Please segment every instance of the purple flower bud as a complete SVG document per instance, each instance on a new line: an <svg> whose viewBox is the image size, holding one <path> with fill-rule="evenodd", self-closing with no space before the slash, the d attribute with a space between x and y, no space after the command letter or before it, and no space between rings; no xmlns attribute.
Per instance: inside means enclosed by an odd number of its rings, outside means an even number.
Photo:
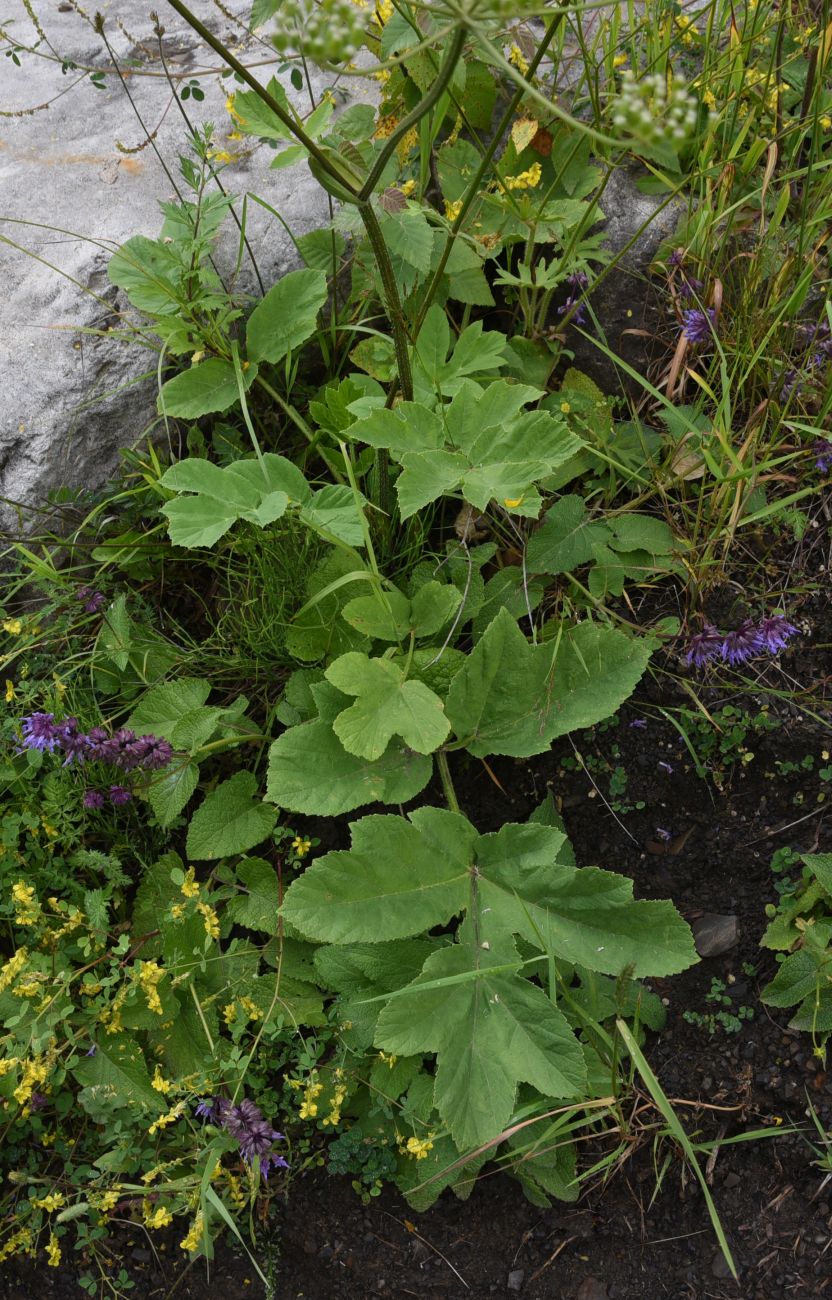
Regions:
<svg viewBox="0 0 832 1300"><path fill-rule="evenodd" d="M663 760L658 760L658 766L668 774L672 774L674 769L672 765L668 762Z"/></svg>
<svg viewBox="0 0 832 1300"><path fill-rule="evenodd" d="M51 713L36 712L29 716L23 718L21 724L22 730L23 748L38 750L44 752L52 752L59 746L59 729Z"/></svg>
<svg viewBox="0 0 832 1300"><path fill-rule="evenodd" d="M92 727L87 734L87 758L93 761L111 761L112 743L110 735L104 727Z"/></svg>
<svg viewBox="0 0 832 1300"><path fill-rule="evenodd" d="M683 271L681 280L679 286L679 292L681 297L688 299L700 294L704 287L703 282L697 278L688 274Z"/></svg>
<svg viewBox="0 0 832 1300"><path fill-rule="evenodd" d="M95 810L100 809L105 805L105 796L102 791L95 789L87 789L84 793L82 803L84 808Z"/></svg>
<svg viewBox="0 0 832 1300"><path fill-rule="evenodd" d="M648 724L646 720L641 718L637 718L630 721L628 725L630 728L639 729L646 729Z"/></svg>
<svg viewBox="0 0 832 1300"><path fill-rule="evenodd" d="M764 649L763 639L756 625L752 619L748 618L735 630L727 634L722 643L721 652L724 659L733 666L739 665L756 656Z"/></svg>
<svg viewBox="0 0 832 1300"><path fill-rule="evenodd" d="M688 309L682 313L683 324L680 331L690 343L697 345L709 341L713 333L716 319L716 309L712 307L704 310L697 308Z"/></svg>
<svg viewBox="0 0 832 1300"><path fill-rule="evenodd" d="M85 1054L86 1057L94 1057L98 1051L97 1046L94 1042L90 1047Z"/></svg>
<svg viewBox="0 0 832 1300"><path fill-rule="evenodd" d="M132 799L132 794L129 788L120 785L112 785L109 790L109 801L115 806L121 806L129 803Z"/></svg>

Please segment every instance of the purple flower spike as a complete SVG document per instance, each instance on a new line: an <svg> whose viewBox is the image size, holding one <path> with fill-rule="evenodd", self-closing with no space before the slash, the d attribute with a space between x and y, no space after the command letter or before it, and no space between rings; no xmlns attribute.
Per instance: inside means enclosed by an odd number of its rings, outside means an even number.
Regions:
<svg viewBox="0 0 832 1300"><path fill-rule="evenodd" d="M84 792L82 803L84 808L95 810L101 809L105 803L105 796L102 791L95 789L89 789Z"/></svg>
<svg viewBox="0 0 832 1300"><path fill-rule="evenodd" d="M66 756L64 766L70 765L74 760L82 764L88 755L89 745L87 735L80 732L77 718L68 718L58 726L57 731L59 744Z"/></svg>
<svg viewBox="0 0 832 1300"><path fill-rule="evenodd" d="M223 1125L224 1120L231 1108L230 1102L226 1098L216 1095L202 1100L195 1106L195 1115L219 1127Z"/></svg>
<svg viewBox="0 0 832 1300"><path fill-rule="evenodd" d="M722 656L727 662L733 666L739 665L756 656L765 648L762 636L753 620L748 618L738 628L727 634L723 641L721 650Z"/></svg>
<svg viewBox="0 0 832 1300"><path fill-rule="evenodd" d="M762 642L762 648L771 654L775 654L785 648L790 638L798 633L798 628L791 624L783 614L776 613L762 618L757 629Z"/></svg>
<svg viewBox="0 0 832 1300"><path fill-rule="evenodd" d="M642 718L635 718L628 723L628 727L636 729L646 729L648 724L646 720Z"/></svg>
<svg viewBox="0 0 832 1300"><path fill-rule="evenodd" d="M682 313L683 323L681 332L688 341L695 345L707 342L713 334L716 318L716 309L712 307L704 310L697 308L688 309Z"/></svg>
<svg viewBox="0 0 832 1300"><path fill-rule="evenodd" d="M58 726L55 724L54 715L50 713L37 712L22 719L23 747L44 752L53 752L58 746L60 738Z"/></svg>
<svg viewBox="0 0 832 1300"><path fill-rule="evenodd" d="M122 806L132 801L132 793L128 788L121 785L112 785L109 790L109 801L115 806Z"/></svg>
<svg viewBox="0 0 832 1300"><path fill-rule="evenodd" d="M173 748L167 740L153 735L144 735L130 748L139 755L138 765L145 770L157 770L167 766L173 756Z"/></svg>
<svg viewBox="0 0 832 1300"><path fill-rule="evenodd" d="M686 299L692 298L696 295L700 294L704 286L702 281L695 277L690 275L683 271L679 287L680 296Z"/></svg>
<svg viewBox="0 0 832 1300"><path fill-rule="evenodd" d="M721 654L723 638L714 625L706 622L702 631L691 637L685 660L687 664L697 667L703 667Z"/></svg>
<svg viewBox="0 0 832 1300"><path fill-rule="evenodd" d="M246 1162L251 1164L255 1156L262 1158L270 1155L271 1147L274 1142L283 1138L262 1115L260 1110L255 1103L244 1098L239 1104L230 1108L223 1120L223 1128L239 1142L241 1154Z"/></svg>
<svg viewBox="0 0 832 1300"><path fill-rule="evenodd" d="M90 586L81 586L75 594L76 599L84 604L85 611L89 613L98 613L106 602L106 596L101 592L96 590Z"/></svg>

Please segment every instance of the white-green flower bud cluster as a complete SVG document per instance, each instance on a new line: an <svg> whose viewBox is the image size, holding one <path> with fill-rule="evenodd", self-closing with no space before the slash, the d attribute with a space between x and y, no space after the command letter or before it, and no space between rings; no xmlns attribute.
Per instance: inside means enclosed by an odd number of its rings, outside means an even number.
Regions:
<svg viewBox="0 0 832 1300"><path fill-rule="evenodd" d="M676 78L669 93L665 77L659 73L649 75L637 82L631 70L625 68L621 74L621 90L612 110L612 123L617 130L647 144L668 143L678 146L684 143L694 128L697 120L697 100L689 94L683 81Z"/></svg>
<svg viewBox="0 0 832 1300"><path fill-rule="evenodd" d="M312 0L283 0L277 15L279 27L272 37L273 44L280 53L299 51L314 62L323 63L329 62L340 63L352 58L364 41L366 14L350 0L322 0L317 4Z"/></svg>

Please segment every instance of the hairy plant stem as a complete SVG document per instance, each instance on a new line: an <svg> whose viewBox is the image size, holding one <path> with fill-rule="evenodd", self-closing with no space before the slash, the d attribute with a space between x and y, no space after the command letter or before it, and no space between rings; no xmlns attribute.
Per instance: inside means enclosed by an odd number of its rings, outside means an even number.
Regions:
<svg viewBox="0 0 832 1300"><path fill-rule="evenodd" d="M506 133L526 92L527 87L518 87L508 104L503 116L493 133L491 141L484 153L477 171L470 183L463 200L462 207L454 221L441 256L424 296L413 331L413 338L417 338L435 295L457 236L485 175L491 164L495 153ZM526 77L530 79L534 75L567 12L561 8L552 18L529 66Z"/></svg>
<svg viewBox="0 0 832 1300"><path fill-rule="evenodd" d="M460 808L451 777L446 751L439 749L436 753L437 766L445 798L450 811L460 813Z"/></svg>

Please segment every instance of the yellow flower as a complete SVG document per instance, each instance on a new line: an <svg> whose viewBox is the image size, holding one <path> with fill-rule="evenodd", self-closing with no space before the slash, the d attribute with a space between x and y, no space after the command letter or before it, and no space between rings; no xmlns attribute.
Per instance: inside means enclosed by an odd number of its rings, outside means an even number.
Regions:
<svg viewBox="0 0 832 1300"><path fill-rule="evenodd" d="M5 962L0 970L0 992L2 992L12 984L24 967L28 959L28 950L24 947L19 947L11 959Z"/></svg>
<svg viewBox="0 0 832 1300"><path fill-rule="evenodd" d="M509 58L509 62L517 68L524 77L528 73L529 65L518 45L514 43L510 46Z"/></svg>
<svg viewBox="0 0 832 1300"><path fill-rule="evenodd" d="M11 892L16 914L15 919L17 924L21 926L30 926L35 924L40 915L40 906L33 887L27 884L22 880L18 880L12 887Z"/></svg>
<svg viewBox="0 0 832 1300"><path fill-rule="evenodd" d="M300 1119L315 1118L318 1112L317 1098L323 1091L323 1084L317 1081L314 1075L307 1084L304 1091L304 1099L299 1110Z"/></svg>
<svg viewBox="0 0 832 1300"><path fill-rule="evenodd" d="M59 697L64 695L67 688L58 675L59 674L53 672L52 676L55 686L56 691Z"/></svg>
<svg viewBox="0 0 832 1300"><path fill-rule="evenodd" d="M508 509L514 509L518 507L522 504L524 497L521 496L517 498L505 498L503 501L503 505Z"/></svg>
<svg viewBox="0 0 832 1300"><path fill-rule="evenodd" d="M388 22L394 12L392 0L377 0L375 7L375 15L380 25L383 26Z"/></svg>
<svg viewBox="0 0 832 1300"><path fill-rule="evenodd" d="M183 1113L185 1109L185 1103L180 1101L166 1114L161 1116L154 1121L148 1129L148 1133L151 1137L158 1131L175 1122Z"/></svg>
<svg viewBox="0 0 832 1300"><path fill-rule="evenodd" d="M414 1136L410 1136L407 1140L403 1148L399 1147L403 1152L413 1157L417 1160L421 1160L427 1158L429 1151L433 1149L433 1143L431 1137L420 1139Z"/></svg>
<svg viewBox="0 0 832 1300"><path fill-rule="evenodd" d="M399 186L400 192L407 197L408 197L414 192L416 183L415 179L411 178Z"/></svg>
<svg viewBox="0 0 832 1300"><path fill-rule="evenodd" d="M169 1225L173 1220L173 1215L165 1206L158 1206L155 1210L151 1210L150 1203L146 1201L143 1206L143 1216L145 1225L150 1229L154 1230L163 1228Z"/></svg>
<svg viewBox="0 0 832 1300"><path fill-rule="evenodd" d="M185 880L181 886L180 891L185 898L192 898L198 896L200 892L200 886L195 880L195 871L193 867L189 867Z"/></svg>
<svg viewBox="0 0 832 1300"><path fill-rule="evenodd" d="M238 1010L235 1002L231 1002L224 1007L222 1012L224 1021L227 1026L230 1026L235 1023L238 1017Z"/></svg>
<svg viewBox="0 0 832 1300"><path fill-rule="evenodd" d="M138 982L145 995L149 1009L159 1015L163 1015L163 1008L157 986L166 973L155 961L140 961L138 965Z"/></svg>
<svg viewBox="0 0 832 1300"><path fill-rule="evenodd" d="M311 839L296 836L292 842L292 847L298 857L304 857L309 851L311 847Z"/></svg>
<svg viewBox="0 0 832 1300"><path fill-rule="evenodd" d="M0 1079L13 1069L20 1064L19 1058L13 1057L0 1060Z"/></svg>
<svg viewBox="0 0 832 1300"><path fill-rule="evenodd" d="M61 1192L50 1193L46 1196L35 1200L32 1203L35 1208L43 1209L50 1213L66 1204L65 1198Z"/></svg>
<svg viewBox="0 0 832 1300"><path fill-rule="evenodd" d="M170 914L172 919L179 920L184 914L184 905L180 903L171 904Z"/></svg>
<svg viewBox="0 0 832 1300"><path fill-rule="evenodd" d="M180 1243L181 1249L187 1252L192 1252L197 1250L202 1239L204 1227L204 1217L201 1211L196 1214L190 1229L187 1234Z"/></svg>
<svg viewBox="0 0 832 1300"><path fill-rule="evenodd" d="M232 119L239 124L242 124L242 120L235 107L236 92L232 92L227 97L225 101L225 107L227 112Z"/></svg>
<svg viewBox="0 0 832 1300"><path fill-rule="evenodd" d="M387 1054L381 1049L378 1054L378 1058L382 1063L386 1063L389 1069L393 1069L398 1059L395 1054Z"/></svg>
<svg viewBox="0 0 832 1300"><path fill-rule="evenodd" d="M819 120L821 127L825 130L829 130L832 126L832 118L828 115L824 114Z"/></svg>
<svg viewBox="0 0 832 1300"><path fill-rule="evenodd" d="M521 190L535 187L539 184L542 173L542 167L539 162L535 162L525 171L515 176L507 176L502 184L506 190Z"/></svg>
<svg viewBox="0 0 832 1300"><path fill-rule="evenodd" d="M106 1214L114 1208L120 1199L120 1191L111 1189L99 1195L92 1195L88 1198L93 1207Z"/></svg>
<svg viewBox="0 0 832 1300"><path fill-rule="evenodd" d="M705 106L716 112L717 104L716 98L712 90L708 89L702 94L702 101Z"/></svg>
<svg viewBox="0 0 832 1300"><path fill-rule="evenodd" d="M404 163L411 151L418 146L419 138L419 134L416 127L411 127L403 136L396 146L396 155L400 163Z"/></svg>
<svg viewBox="0 0 832 1300"><path fill-rule="evenodd" d="M162 1074L160 1065L156 1064L154 1076L151 1082L153 1088L157 1091L165 1095L170 1091L173 1085L171 1081L165 1080Z"/></svg>
<svg viewBox="0 0 832 1300"><path fill-rule="evenodd" d="M240 1004L246 1014L248 1019L255 1021L259 1020L263 1018L263 1013L260 1007L249 997L245 996L240 998Z"/></svg>
<svg viewBox="0 0 832 1300"><path fill-rule="evenodd" d="M6 1241L0 1248L0 1262L3 1262L15 1254L24 1252L30 1248L32 1244L32 1234L30 1229L25 1227L20 1229L10 1237Z"/></svg>
<svg viewBox="0 0 832 1300"><path fill-rule="evenodd" d="M51 1233L47 1247L47 1259L49 1267L56 1267L60 1266L62 1254L60 1245L54 1233Z"/></svg>
<svg viewBox="0 0 832 1300"><path fill-rule="evenodd" d="M618 53L613 60L613 67L618 68L627 63L628 57L625 53Z"/></svg>
<svg viewBox="0 0 832 1300"><path fill-rule="evenodd" d="M27 1060L22 1063L22 1070L21 1081L14 1090L13 1095L21 1106L25 1106L29 1101L38 1084L46 1083L52 1065L46 1057L39 1056L32 1060Z"/></svg>
<svg viewBox="0 0 832 1300"><path fill-rule="evenodd" d="M237 161L237 155L233 154L227 150L221 149L215 149L210 152L209 156L212 161L222 164L228 164Z"/></svg>
<svg viewBox="0 0 832 1300"><path fill-rule="evenodd" d="M220 925L218 916L212 907L205 903L200 902L196 904L197 909L203 917L204 928L209 937L216 940L220 935Z"/></svg>
<svg viewBox="0 0 832 1300"><path fill-rule="evenodd" d="M5 687L5 698L6 702L12 702L15 697L15 690L14 683L10 680L6 678Z"/></svg>
<svg viewBox="0 0 832 1300"><path fill-rule="evenodd" d="M3 621L2 626L5 631L11 635L19 635L23 629L23 622L19 619L11 619Z"/></svg>
<svg viewBox="0 0 832 1300"><path fill-rule="evenodd" d="M456 221L462 209L463 202L461 199L451 202L445 199L445 215L448 221L452 223Z"/></svg>

